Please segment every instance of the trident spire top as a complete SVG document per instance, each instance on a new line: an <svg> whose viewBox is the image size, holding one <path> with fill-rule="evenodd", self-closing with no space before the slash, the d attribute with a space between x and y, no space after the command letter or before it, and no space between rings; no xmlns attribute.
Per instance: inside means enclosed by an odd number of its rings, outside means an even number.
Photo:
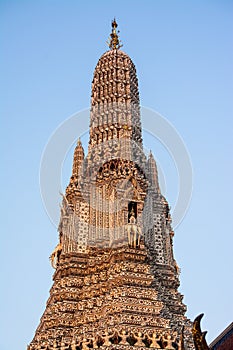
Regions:
<svg viewBox="0 0 233 350"><path fill-rule="evenodd" d="M114 20L112 22L112 33L111 33L107 43L108 43L109 48L112 50L118 49L123 46L120 41L118 36L119 32L120 31L115 29L119 26L118 25L114 17Z"/></svg>

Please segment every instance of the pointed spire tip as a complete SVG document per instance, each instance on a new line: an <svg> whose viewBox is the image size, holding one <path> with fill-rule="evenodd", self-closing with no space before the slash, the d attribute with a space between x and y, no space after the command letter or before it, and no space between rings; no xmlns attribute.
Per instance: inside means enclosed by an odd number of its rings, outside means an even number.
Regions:
<svg viewBox="0 0 233 350"><path fill-rule="evenodd" d="M112 31L109 38L107 43L109 47L111 50L115 50L121 48L123 46L120 41L118 35L119 33L120 32L115 29L119 26L118 25L116 21L115 16L112 22Z"/></svg>

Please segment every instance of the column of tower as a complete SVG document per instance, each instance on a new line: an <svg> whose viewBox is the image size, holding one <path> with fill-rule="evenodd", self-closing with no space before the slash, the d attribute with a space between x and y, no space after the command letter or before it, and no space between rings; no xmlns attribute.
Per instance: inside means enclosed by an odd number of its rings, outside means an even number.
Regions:
<svg viewBox="0 0 233 350"><path fill-rule="evenodd" d="M116 48L105 53L100 59L96 66L92 86L90 126L89 156L91 162L106 159L116 158L129 159L135 161L135 157L139 156L138 161L143 161L141 127L139 101L138 84L135 67L128 55Z"/></svg>
<svg viewBox="0 0 233 350"><path fill-rule="evenodd" d="M142 197L145 197L147 182L145 176L146 158L143 152L142 145L141 126L139 100L138 85L135 66L129 56L113 45L111 50L105 53L99 60L95 69L92 85L91 111L90 118L90 138L87 158L88 162L87 165L88 171L92 185L92 193L90 203L90 220L97 223L90 228L92 232L90 236L95 237L95 245L97 240L100 245L108 245L110 246L118 241L118 245L128 239L124 227L128 219L128 208L129 196L133 200L139 200L133 190L132 179L143 183L143 192ZM139 204L138 209L140 215L143 208ZM120 181L122 184L124 180L125 185L121 188ZM113 200L116 205L111 205Z"/></svg>

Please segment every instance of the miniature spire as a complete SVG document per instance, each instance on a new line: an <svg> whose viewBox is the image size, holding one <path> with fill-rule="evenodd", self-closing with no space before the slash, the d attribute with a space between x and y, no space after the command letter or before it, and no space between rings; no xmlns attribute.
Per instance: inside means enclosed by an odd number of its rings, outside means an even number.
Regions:
<svg viewBox="0 0 233 350"><path fill-rule="evenodd" d="M78 176L79 169L83 161L84 157L84 150L82 146L81 140L79 139L78 138L76 149L75 147L73 162L73 166L72 175L74 176Z"/></svg>
<svg viewBox="0 0 233 350"><path fill-rule="evenodd" d="M111 32L110 37L107 42L110 49L114 50L118 49L124 45L121 45L121 42L118 37L119 31L116 30L116 29L118 25L114 17L114 20L112 22L112 34Z"/></svg>
<svg viewBox="0 0 233 350"><path fill-rule="evenodd" d="M153 188L159 193L160 193L160 191L158 179L158 175L157 166L155 160L151 151L150 152L148 161L149 169L149 174L151 186Z"/></svg>

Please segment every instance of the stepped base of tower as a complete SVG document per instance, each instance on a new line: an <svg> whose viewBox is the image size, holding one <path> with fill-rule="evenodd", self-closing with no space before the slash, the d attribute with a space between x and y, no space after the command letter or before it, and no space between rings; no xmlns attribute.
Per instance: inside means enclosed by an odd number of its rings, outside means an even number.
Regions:
<svg viewBox="0 0 233 350"><path fill-rule="evenodd" d="M137 250L126 246L115 249L106 249L90 248L87 254L75 253L60 256L59 264L53 277L54 283L51 289L45 312L42 317L34 338L27 350L46 349L71 349L71 350L107 347L117 349L126 349L151 347L161 349L182 349L180 345L183 336L187 349L193 349L190 328L191 324L184 315L186 308L182 302L182 296L176 291L179 283L173 267L164 265L155 265L143 243Z"/></svg>

